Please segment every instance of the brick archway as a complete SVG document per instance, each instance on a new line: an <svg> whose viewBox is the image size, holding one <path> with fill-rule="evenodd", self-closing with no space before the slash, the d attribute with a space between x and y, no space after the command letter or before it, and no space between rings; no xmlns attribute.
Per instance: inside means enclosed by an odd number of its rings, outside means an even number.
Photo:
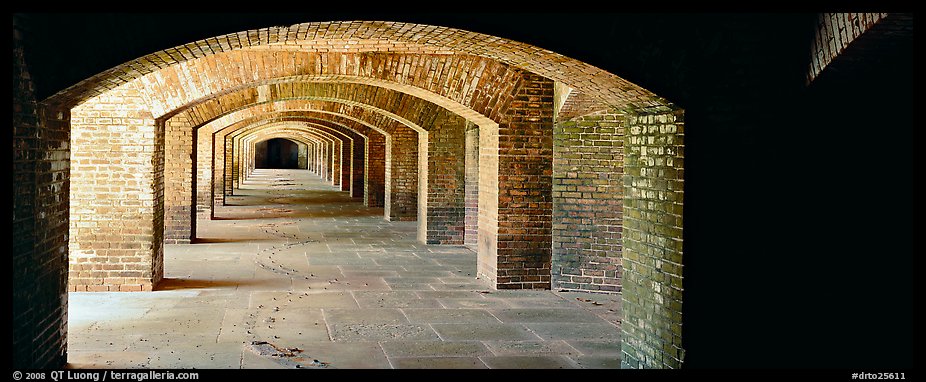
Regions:
<svg viewBox="0 0 926 382"><path fill-rule="evenodd" d="M96 286L148 290L160 277L157 261L162 251L165 171L165 140L176 138L167 122L193 106L222 95L253 87L260 97L261 87L298 79L340 84L374 84L429 101L479 126L478 231L479 273L499 288L549 288L554 225L571 223L552 220L558 201L593 200L591 170L554 169L556 112L569 109L581 118L584 111L610 110L623 121L624 134L583 129L590 126L564 127L560 134L577 134L580 141L597 141L589 135L623 148L622 173L604 172L622 178L622 285L626 299L625 360L629 365L679 365L681 282L682 113L678 108L650 92L602 70L543 49L499 38L448 28L384 22L335 22L276 27L216 37L142 57L86 80L43 101L43 125L72 133L65 151L71 153L70 199L74 207L70 250L77 268L71 273L113 282ZM131 258L134 265L112 274L92 268L101 257ZM188 184L176 185L190 191L175 197L189 201L184 214L196 211L196 177ZM120 186L92 192L94 185L108 184L129 174L141 174ZM88 177L84 170L101 166L114 170L106 178ZM122 195L136 195L137 205L125 206L108 203ZM67 216L68 194L50 208ZM593 152L575 154L590 168L595 168ZM117 249L103 249L100 236L117 240ZM103 146L112 154L104 163L93 163ZM654 331L671 332L673 336L650 342ZM193 132L182 146L201 147ZM579 247L577 257L588 258L596 255ZM565 179L562 190L555 190L553 178ZM54 237L59 249L67 235ZM187 163L191 169L198 162L194 155ZM593 213L586 218L594 224L599 218ZM435 153L426 145L417 152ZM436 155L424 155L425 166ZM646 313L656 308L658 318ZM245 63L230 67L227 62Z"/></svg>

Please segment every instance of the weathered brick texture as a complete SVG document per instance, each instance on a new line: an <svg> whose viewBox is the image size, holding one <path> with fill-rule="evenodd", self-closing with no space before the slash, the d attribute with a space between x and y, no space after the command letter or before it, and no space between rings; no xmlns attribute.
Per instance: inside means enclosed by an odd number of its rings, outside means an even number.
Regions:
<svg viewBox="0 0 926 382"><path fill-rule="evenodd" d="M162 276L164 202L163 198L164 132L163 123L156 123L147 110L145 102L138 90L127 86L113 90L72 109L71 128L71 168L70 271L69 284L71 290L84 291L151 290Z"/></svg>
<svg viewBox="0 0 926 382"><path fill-rule="evenodd" d="M165 204L164 239L166 244L188 244L194 239L196 230L195 194L197 178L193 174L193 167L197 157L197 137L190 120L184 113L172 117L165 122L165 149L164 170Z"/></svg>
<svg viewBox="0 0 926 382"><path fill-rule="evenodd" d="M457 101L472 99L471 105L490 102L496 93L489 90L497 84L493 75L499 65L512 65L554 80L572 84L580 91L600 97L605 103L617 107L644 107L662 104L661 100L651 92L599 68L537 47L507 39L451 28L394 22L368 21L309 23L252 30L213 37L144 56L103 72L59 93L58 98L77 100L87 99L139 77L157 73L163 78L189 78L192 86L198 89L177 93L152 86L152 94L164 94L161 108L170 109L190 103L190 98L198 94L220 93L227 88L241 86L239 79L258 80L253 73L261 73L260 67L275 68L274 75L278 77L303 74L373 75L432 90ZM451 72L466 73L476 80L452 81L443 77ZM225 77L222 85L201 79ZM222 62L236 62L234 69L223 66ZM178 94L174 101L168 101L169 94ZM157 85L157 80L145 80L150 84ZM389 55L378 53L387 51L397 53ZM238 69L242 75L230 72Z"/></svg>
<svg viewBox="0 0 926 382"><path fill-rule="evenodd" d="M502 115L496 135L489 129L480 129L480 205L478 274L500 289L550 289L552 241L552 173L553 151L553 81L530 73L523 73L508 108Z"/></svg>
<svg viewBox="0 0 926 382"><path fill-rule="evenodd" d="M466 120L449 112L442 112L428 127L427 153L426 190L420 191L426 194L426 213L419 212L419 219L425 215L426 227L419 229L419 235L425 234L425 243L433 244L462 245L464 240L465 194L465 177L464 173L465 163L465 132Z"/></svg>
<svg viewBox="0 0 926 382"><path fill-rule="evenodd" d="M13 310L12 314L13 368L63 368L67 358L67 267L68 177L69 173L68 158L69 143L68 110L49 107L40 107L34 98L33 84L27 68L21 43L23 30L21 18L14 14L13 21L13 218L12 230Z"/></svg>
<svg viewBox="0 0 926 382"><path fill-rule="evenodd" d="M396 129L392 132L391 139L386 141L386 182L385 187L387 191L384 204L386 219L392 221L415 221L418 213L418 168L419 164L418 153L418 133L410 129Z"/></svg>
<svg viewBox="0 0 926 382"><path fill-rule="evenodd" d="M653 108L627 116L624 143L624 216L622 297L624 317L622 324L622 367L627 368L680 368L684 357L681 340L682 330L682 228L684 169L684 127L683 112L666 108Z"/></svg>
<svg viewBox="0 0 926 382"><path fill-rule="evenodd" d="M479 126L467 120L465 129L464 156L465 185L464 189L465 197L465 216L464 220L465 232L464 244L469 248L478 252L479 195L479 161L480 155L479 138Z"/></svg>
<svg viewBox="0 0 926 382"><path fill-rule="evenodd" d="M211 218L212 203L213 199L212 193L212 176L213 146L212 135L213 131L211 127L200 127L195 133L197 137L196 162L197 179L196 184L196 212L198 217L205 218Z"/></svg>
<svg viewBox="0 0 926 382"><path fill-rule="evenodd" d="M364 204L368 207L385 207L387 170L388 167L386 159L388 137L382 134L374 133L369 135L365 149L365 167L369 170L364 173L364 182L366 186L364 189Z"/></svg>
<svg viewBox="0 0 926 382"><path fill-rule="evenodd" d="M553 201L553 287L561 289L620 292L622 236L623 162L623 149L624 115L612 110L556 122L554 132Z"/></svg>

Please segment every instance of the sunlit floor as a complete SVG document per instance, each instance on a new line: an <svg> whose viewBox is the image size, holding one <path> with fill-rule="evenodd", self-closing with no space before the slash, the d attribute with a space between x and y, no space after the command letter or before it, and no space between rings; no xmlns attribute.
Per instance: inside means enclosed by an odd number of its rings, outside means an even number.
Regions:
<svg viewBox="0 0 926 382"><path fill-rule="evenodd" d="M475 277L476 254L464 247L423 245L415 241L416 222L386 222L380 208L368 208L304 170L258 170L216 214L217 220L199 220L197 244L165 246L165 280L155 292L115 293L69 293L68 366L78 368L618 368L620 362L619 295L545 291L493 291Z"/></svg>

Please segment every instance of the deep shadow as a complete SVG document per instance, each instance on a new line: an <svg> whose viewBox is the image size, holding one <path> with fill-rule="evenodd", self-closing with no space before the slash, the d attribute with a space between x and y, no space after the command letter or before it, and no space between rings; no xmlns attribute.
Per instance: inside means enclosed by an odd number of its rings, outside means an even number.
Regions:
<svg viewBox="0 0 926 382"><path fill-rule="evenodd" d="M233 287L237 288L240 285L251 285L255 283L253 281L231 280L213 280L191 279L165 278L155 287L154 291L162 291L188 289L222 288L229 287Z"/></svg>
<svg viewBox="0 0 926 382"><path fill-rule="evenodd" d="M290 140L283 138L275 138L257 143L255 150L255 167L262 169L267 168L274 169L298 169L298 144Z"/></svg>
<svg viewBox="0 0 926 382"><path fill-rule="evenodd" d="M226 217L216 216L211 220L240 220L281 219L309 218L326 217L353 217L376 216L382 216L383 212L383 208L366 208L361 211L298 211L276 214L269 214L265 212L258 214L247 216Z"/></svg>
<svg viewBox="0 0 926 382"><path fill-rule="evenodd" d="M191 241L191 244L204 244L225 243L229 243L250 242L259 241L259 239L249 239L227 238L196 238ZM220 217L212 220L235 220L237 219L221 218Z"/></svg>

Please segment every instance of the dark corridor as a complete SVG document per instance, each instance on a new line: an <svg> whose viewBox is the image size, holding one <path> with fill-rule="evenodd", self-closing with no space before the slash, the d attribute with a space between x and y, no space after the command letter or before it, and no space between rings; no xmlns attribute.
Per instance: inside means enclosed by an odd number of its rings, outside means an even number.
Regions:
<svg viewBox="0 0 926 382"><path fill-rule="evenodd" d="M297 143L283 138L274 138L269 140L258 142L255 149L255 164L256 168L267 169L298 169L298 159L299 147Z"/></svg>

